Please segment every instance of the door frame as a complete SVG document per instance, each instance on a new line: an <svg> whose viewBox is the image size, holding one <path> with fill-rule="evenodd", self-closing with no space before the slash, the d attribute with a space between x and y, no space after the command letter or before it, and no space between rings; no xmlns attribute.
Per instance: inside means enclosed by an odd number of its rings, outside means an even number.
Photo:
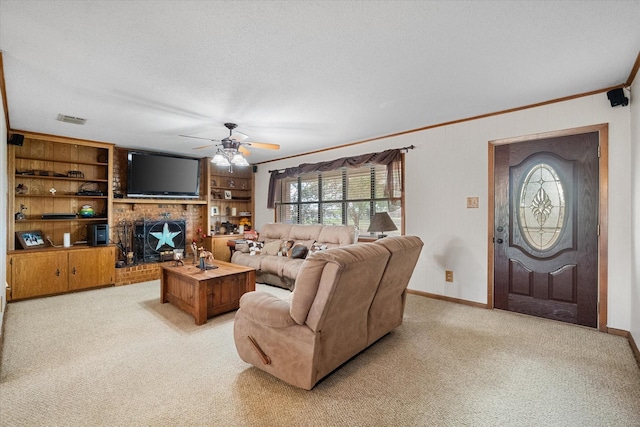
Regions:
<svg viewBox="0 0 640 427"><path fill-rule="evenodd" d="M600 124L509 138L493 140L488 142L488 230L487 234L488 262L487 308L494 309L494 270L495 266L494 254L495 188L494 170L495 166L495 147L500 145L580 134L598 132L599 138L599 181L598 220L599 228L597 257L598 261L598 331L607 332L608 261L608 123Z"/></svg>

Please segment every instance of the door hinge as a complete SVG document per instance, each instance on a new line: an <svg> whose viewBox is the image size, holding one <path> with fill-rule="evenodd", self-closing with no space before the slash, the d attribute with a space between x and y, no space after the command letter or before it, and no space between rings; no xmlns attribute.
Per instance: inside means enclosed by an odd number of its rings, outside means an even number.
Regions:
<svg viewBox="0 0 640 427"><path fill-rule="evenodd" d="M601 156L601 147L599 144L598 146L597 155L599 159Z"/></svg>
<svg viewBox="0 0 640 427"><path fill-rule="evenodd" d="M598 224L597 227L597 236L600 236L600 224Z"/></svg>

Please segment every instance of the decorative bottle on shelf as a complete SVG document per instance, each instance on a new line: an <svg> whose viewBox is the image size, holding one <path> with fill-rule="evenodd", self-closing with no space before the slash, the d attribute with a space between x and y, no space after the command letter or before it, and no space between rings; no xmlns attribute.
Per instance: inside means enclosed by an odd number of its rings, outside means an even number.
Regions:
<svg viewBox="0 0 640 427"><path fill-rule="evenodd" d="M94 216L94 210L92 206L90 205L83 205L81 209L80 210L80 216L85 218Z"/></svg>

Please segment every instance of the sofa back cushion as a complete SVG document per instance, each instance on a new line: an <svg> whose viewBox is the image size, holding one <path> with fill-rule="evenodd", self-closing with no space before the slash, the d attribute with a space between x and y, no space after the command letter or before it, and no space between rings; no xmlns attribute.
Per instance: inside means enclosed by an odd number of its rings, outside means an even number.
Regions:
<svg viewBox="0 0 640 427"><path fill-rule="evenodd" d="M292 224L289 234L289 238L295 241L299 242L314 241L318 240L320 233L324 226L320 224L309 225L297 224Z"/></svg>
<svg viewBox="0 0 640 427"><path fill-rule="evenodd" d="M277 223L268 223L263 226L261 230L259 235L259 239L264 242L267 243L278 240L287 240L292 226L291 224Z"/></svg>
<svg viewBox="0 0 640 427"><path fill-rule="evenodd" d="M423 246L421 239L416 236L395 236L381 239L373 243L387 249L391 254L373 301L369 310L368 332L369 336L367 346L402 324L406 295L406 289L413 272Z"/></svg>
<svg viewBox="0 0 640 427"><path fill-rule="evenodd" d="M368 307L363 310L366 322L366 314L371 301L374 295L390 254L387 250L379 246L368 244L362 244L333 248L309 254L302 264L296 279L294 291L292 295L291 316L299 324L306 324L314 331L321 327L325 316L329 311L346 312L355 312L357 307Z"/></svg>
<svg viewBox="0 0 640 427"><path fill-rule="evenodd" d="M329 248L333 247L349 245L356 243L357 235L355 226L336 225L332 226L325 225L322 228L317 239L317 243L326 244Z"/></svg>
<svg viewBox="0 0 640 427"><path fill-rule="evenodd" d="M265 242L293 240L294 244L299 243L303 244L310 249L315 242L331 247L343 246L355 243L357 238L357 229L353 226L337 225L333 226L329 225L314 224L310 225L300 224L267 223L263 226L259 237L261 241Z"/></svg>

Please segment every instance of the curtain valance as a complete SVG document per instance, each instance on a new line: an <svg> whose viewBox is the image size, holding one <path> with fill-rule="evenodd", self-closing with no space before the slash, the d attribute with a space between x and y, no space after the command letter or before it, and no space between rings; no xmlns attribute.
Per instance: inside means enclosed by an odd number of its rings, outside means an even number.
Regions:
<svg viewBox="0 0 640 427"><path fill-rule="evenodd" d="M402 153L409 148L414 148L414 146L403 148L386 150L382 152L365 154L353 157L345 157L330 161L315 163L307 163L294 167L279 170L271 171L268 194L267 208L271 209L275 208L275 201L277 188L279 180L286 178L296 177L305 174L315 172L322 172L340 169L344 167L351 168L357 168L369 163L387 166L387 175L385 193L388 197L392 197L391 191L396 183L401 183L401 165Z"/></svg>

